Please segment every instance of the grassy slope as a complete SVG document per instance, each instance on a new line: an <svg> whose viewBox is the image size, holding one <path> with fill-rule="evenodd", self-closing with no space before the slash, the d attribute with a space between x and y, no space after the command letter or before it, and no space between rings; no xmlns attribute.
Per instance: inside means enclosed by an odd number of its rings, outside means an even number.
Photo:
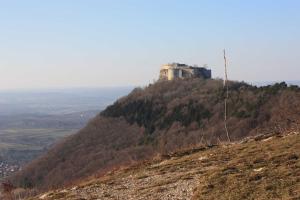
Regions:
<svg viewBox="0 0 300 200"><path fill-rule="evenodd" d="M162 160L158 160L110 172L104 176L71 188L49 192L43 195L45 200L64 199L68 200L83 199L191 199L214 199L225 200L256 199L260 200L277 199L300 199L300 135L298 131L287 135L275 135L268 137L250 139L243 143L239 143L209 148L202 148L184 151L171 155L168 159ZM37 200L37 197L30 200Z"/></svg>

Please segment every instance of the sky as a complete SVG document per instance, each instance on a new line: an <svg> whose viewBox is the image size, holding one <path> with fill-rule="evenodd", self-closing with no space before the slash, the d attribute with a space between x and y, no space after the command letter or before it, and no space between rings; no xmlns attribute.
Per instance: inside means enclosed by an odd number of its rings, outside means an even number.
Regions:
<svg viewBox="0 0 300 200"><path fill-rule="evenodd" d="M126 86L142 86L157 80L160 66L165 63L178 62L192 65L196 64L200 65L207 64L212 70L213 77L223 77L223 59L222 50L226 48L228 63L228 77L233 80L242 80L248 82L294 80L300 80L300 0L253 0L249 1L233 0L128 0L16 0L0 0L0 89L87 87Z"/></svg>

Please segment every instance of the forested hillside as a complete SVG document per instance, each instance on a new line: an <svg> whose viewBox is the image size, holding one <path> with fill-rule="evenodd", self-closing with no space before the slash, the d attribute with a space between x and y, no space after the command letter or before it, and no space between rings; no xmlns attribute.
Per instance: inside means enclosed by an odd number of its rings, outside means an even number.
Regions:
<svg viewBox="0 0 300 200"><path fill-rule="evenodd" d="M150 158L158 154L166 154L183 148L195 146L200 144L209 145L227 141L224 126L224 101L225 91L221 80L186 79L162 82L158 82L147 87L134 89L129 95L118 100L112 105L108 107L95 118L88 123L86 127L74 135L70 136L50 150L47 154L31 163L22 171L11 179L15 185L23 187L36 187L42 189L55 188L92 175L101 174L113 168ZM276 84L272 86L258 87L238 82L230 82L229 87L228 116L228 128L231 140L236 141L252 135L282 132L287 129L298 129L300 125L300 89L296 86L288 86L284 83Z"/></svg>

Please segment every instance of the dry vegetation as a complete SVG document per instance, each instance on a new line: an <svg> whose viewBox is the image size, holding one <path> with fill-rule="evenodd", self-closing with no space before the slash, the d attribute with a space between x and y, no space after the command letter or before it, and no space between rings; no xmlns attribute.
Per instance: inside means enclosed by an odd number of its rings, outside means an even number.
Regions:
<svg viewBox="0 0 300 200"><path fill-rule="evenodd" d="M158 154L167 154L183 148L196 146L200 144L207 145L217 144L226 139L223 120L223 101L225 93L221 80L210 80L191 79L155 83L143 89L137 88L127 96L119 100L102 112L77 134L66 139L52 149L44 156L31 163L21 172L11 179L17 187L45 189L56 188L73 183L81 179L96 174L100 175L113 168L126 165L150 158ZM228 127L231 138L236 141L252 135L280 132L287 130L297 129L300 124L300 89L295 86L288 87L285 83L260 88L237 82L229 82L229 88L230 96L228 100Z"/></svg>
<svg viewBox="0 0 300 200"><path fill-rule="evenodd" d="M105 200L122 199L138 200L147 199L158 199L162 200L173 199L181 200L186 199L203 199L207 200L212 199L227 200L254 199L259 200L280 199L295 200L300 198L300 135L298 131L290 134L279 135L281 134L253 138L240 143L210 147L201 147L179 152L175 154L168 155L169 159L159 160L157 159L151 162L132 166L124 169L113 171L101 177L79 185L59 190L49 192L30 199L31 200L37 200L42 198L46 200L62 199L69 200L101 199Z"/></svg>

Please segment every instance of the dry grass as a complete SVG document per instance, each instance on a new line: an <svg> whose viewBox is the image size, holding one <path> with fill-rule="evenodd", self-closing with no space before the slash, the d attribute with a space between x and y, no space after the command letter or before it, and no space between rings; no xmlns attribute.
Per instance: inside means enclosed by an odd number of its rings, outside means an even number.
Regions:
<svg viewBox="0 0 300 200"><path fill-rule="evenodd" d="M170 155L169 159L158 161L158 160L148 163L114 171L98 179L89 182L75 188L54 192L46 198L50 200L62 198L67 200L84 199L197 199L230 199L234 200L247 199L256 199L260 200L269 199L300 199L300 133L293 133L295 134L275 136L268 138L264 137L250 140L246 142L213 147L200 151L185 151ZM35 200L39 198L31 198Z"/></svg>
<svg viewBox="0 0 300 200"><path fill-rule="evenodd" d="M300 135L294 135L281 138L276 137L268 140L235 145L230 148L224 149L218 154L216 154L218 160L224 160L229 157L227 162L217 168L204 176L201 184L196 188L194 198L192 199L267 199L295 199L300 198L300 162L299 158L300 146Z"/></svg>

